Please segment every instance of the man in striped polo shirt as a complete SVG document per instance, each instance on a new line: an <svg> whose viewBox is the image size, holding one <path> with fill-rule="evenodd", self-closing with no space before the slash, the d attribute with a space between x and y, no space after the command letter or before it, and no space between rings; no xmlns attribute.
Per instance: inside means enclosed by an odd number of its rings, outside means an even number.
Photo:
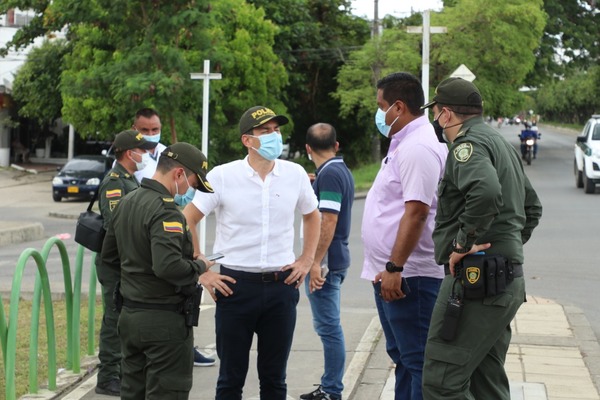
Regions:
<svg viewBox="0 0 600 400"><path fill-rule="evenodd" d="M313 314L313 325L322 342L324 351L324 370L319 387L312 392L301 395L300 399L307 400L341 399L343 387L342 383L345 361L345 342L340 320L340 290L350 264L350 254L348 245L351 221L351 212L354 196L354 181L351 173L340 156L335 156L339 148L334 127L325 123L318 123L308 129L306 137L306 149L309 157L317 167L313 188L319 201L319 210L322 216L320 237L310 275L310 279L306 279L306 291Z"/></svg>

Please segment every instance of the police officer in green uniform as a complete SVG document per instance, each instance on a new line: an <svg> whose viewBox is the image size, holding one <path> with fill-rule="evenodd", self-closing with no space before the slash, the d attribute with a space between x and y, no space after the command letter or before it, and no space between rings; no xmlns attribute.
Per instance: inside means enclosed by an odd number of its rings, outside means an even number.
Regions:
<svg viewBox="0 0 600 400"><path fill-rule="evenodd" d="M134 172L144 168L150 155L146 152L155 147L156 143L146 141L141 133L133 130L128 130L117 134L113 143L116 160L114 167L109 171L99 186L99 206L103 220L105 229L107 229L115 208L123 196L139 187L139 183L134 176ZM120 276L120 271L103 267L99 255L96 259L97 275L102 287L103 302L105 306L99 341L99 358L100 362L95 393L113 396L120 396L120 374L121 352L117 328L118 313L114 310L112 298L115 286Z"/></svg>
<svg viewBox="0 0 600 400"><path fill-rule="evenodd" d="M527 242L542 216L542 206L524 171L517 150L491 127L485 124L482 117L483 105L479 90L472 83L459 78L448 78L438 85L434 99L422 108L433 107L434 127L449 140L451 144L443 178L440 183L438 205L433 235L436 261L445 265L447 274L442 284L433 313L426 347L423 371L423 398L427 400L490 399L499 400L510 399L509 384L504 368L504 363L511 337L510 323L525 298L523 271L523 244ZM484 251L485 255L472 255ZM484 290L472 291L476 287Z"/></svg>
<svg viewBox="0 0 600 400"><path fill-rule="evenodd" d="M207 162L202 152L192 145L180 142L166 148L161 155L156 171L152 179L144 178L139 189L124 197L114 212L102 249L102 263L112 268L121 270L120 291L122 298L122 308L118 322L118 330L121 344L122 360L121 398L130 400L157 399L187 399L192 385L193 351L193 325L184 314L191 294L195 293L200 274L206 271L208 261L193 258L193 247L186 221L178 207L187 204L193 197L196 190L212 193L212 188L206 180Z"/></svg>

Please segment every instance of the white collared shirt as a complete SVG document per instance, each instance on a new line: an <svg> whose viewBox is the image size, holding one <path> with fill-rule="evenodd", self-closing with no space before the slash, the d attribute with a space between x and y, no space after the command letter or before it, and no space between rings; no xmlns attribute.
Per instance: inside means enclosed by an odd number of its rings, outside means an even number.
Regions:
<svg viewBox="0 0 600 400"><path fill-rule="evenodd" d="M226 266L251 272L275 271L295 261L294 248L294 219L296 209L303 215L309 214L317 208L318 203L307 174L301 166L292 162L277 159L273 169L263 181L250 165L247 158L215 167L206 177L214 190L213 195L196 191L193 203L205 216L214 210L216 217L216 236L213 252L219 252L226 256L219 261Z"/></svg>
<svg viewBox="0 0 600 400"><path fill-rule="evenodd" d="M158 162L160 155L166 148L165 144L158 143L153 154L150 158L147 166L143 169L139 171L135 171L134 174L138 181L140 184L143 178L152 178L156 170Z"/></svg>

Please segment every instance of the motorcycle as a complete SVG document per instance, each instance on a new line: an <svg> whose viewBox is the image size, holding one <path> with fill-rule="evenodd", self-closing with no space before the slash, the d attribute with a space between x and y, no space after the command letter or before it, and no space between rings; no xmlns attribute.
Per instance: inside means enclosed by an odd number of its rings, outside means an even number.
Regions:
<svg viewBox="0 0 600 400"><path fill-rule="evenodd" d="M536 158L537 150L537 140L540 139L541 134L537 131L537 127L533 127L530 129L525 129L518 135L521 140L521 148L522 160L526 161L527 165L531 165L531 161Z"/></svg>
<svg viewBox="0 0 600 400"><path fill-rule="evenodd" d="M527 165L531 165L531 161L533 157L533 149L536 142L536 139L532 137L525 140L526 150L525 160L527 164Z"/></svg>

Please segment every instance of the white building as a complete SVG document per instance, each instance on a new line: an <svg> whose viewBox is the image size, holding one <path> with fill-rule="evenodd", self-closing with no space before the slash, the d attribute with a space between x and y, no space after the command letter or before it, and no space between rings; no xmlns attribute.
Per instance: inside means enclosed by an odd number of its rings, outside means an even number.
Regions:
<svg viewBox="0 0 600 400"><path fill-rule="evenodd" d="M12 86L15 75L19 69L26 61L28 52L34 47L42 44L44 38L37 38L33 44L17 51L11 49L5 57L0 57L0 167L6 167L10 165L11 157L11 128L6 122L9 118L9 111L12 102L11 99ZM28 25L31 20L34 16L34 12L15 9L9 11L4 15L0 15L0 47L5 47L19 29L24 26ZM48 144L42 157L48 158L50 156Z"/></svg>

